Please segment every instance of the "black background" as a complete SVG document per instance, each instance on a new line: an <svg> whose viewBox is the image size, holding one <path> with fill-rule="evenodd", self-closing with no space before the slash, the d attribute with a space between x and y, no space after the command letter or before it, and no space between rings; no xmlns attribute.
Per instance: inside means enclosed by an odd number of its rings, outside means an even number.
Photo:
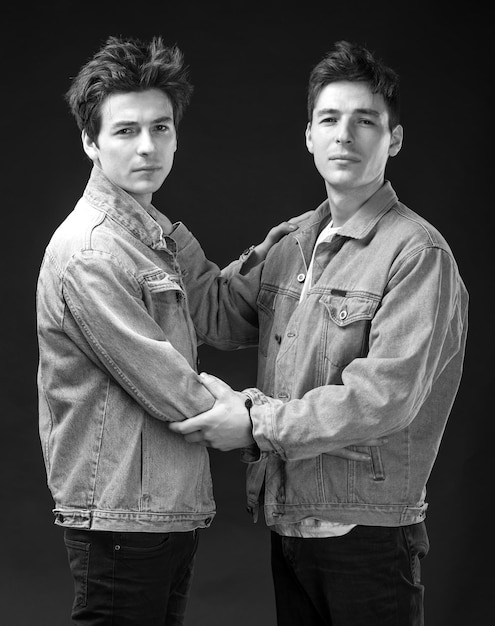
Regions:
<svg viewBox="0 0 495 626"><path fill-rule="evenodd" d="M325 189L304 144L306 84L310 69L339 38L364 43L398 71L402 79L402 121L406 133L402 152L388 164L387 174L402 201L437 226L452 246L471 297L470 327L464 377L429 484L427 521L432 549L423 566L427 626L486 625L494 581L491 531L493 412L488 410L488 394L492 380L493 328L490 293L493 282L490 233L492 197L488 170L492 121L488 108L492 66L485 37L488 15L473 3L455 9L448 3L262 3L142 3L54 3L4 9L2 32L2 268L2 431L0 455L3 479L0 536L0 624L7 626L61 626L69 623L72 588L60 529L54 526L37 431L35 285L42 253L52 231L71 209L86 183L90 165L82 151L78 131L62 99L71 78L110 34L147 38L160 33L168 44L177 43L184 51L196 92L179 130L179 147L172 173L153 203L173 220L183 220L197 235L209 256L222 265L263 236L272 225L316 206L325 198ZM211 453L218 514L212 527L202 532L187 626L275 624L269 564L268 533L263 522L253 525L244 509L244 470L236 453ZM255 350L225 353L202 347L202 367L240 389L255 383Z"/></svg>

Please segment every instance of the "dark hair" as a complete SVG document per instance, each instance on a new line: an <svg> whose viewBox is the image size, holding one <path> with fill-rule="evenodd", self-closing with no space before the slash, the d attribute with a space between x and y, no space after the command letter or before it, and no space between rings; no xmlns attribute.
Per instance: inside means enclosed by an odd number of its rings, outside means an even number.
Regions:
<svg viewBox="0 0 495 626"><path fill-rule="evenodd" d="M313 68L309 79L307 104L309 121L311 122L314 108L319 95L327 84L338 81L349 81L353 82L362 81L367 82L372 92L382 95L388 110L390 131L399 123L399 76L395 71L388 67L380 60L374 57L372 53L363 46L345 41L339 41L335 45L333 50L326 54L324 58Z"/></svg>
<svg viewBox="0 0 495 626"><path fill-rule="evenodd" d="M161 37L154 37L148 44L133 38L126 39L112 36L106 42L82 68L74 79L65 97L80 130L85 130L91 140L96 141L101 127L101 105L106 97L115 93L137 92L152 89L159 89L167 95L172 105L174 114L174 124L176 129L190 100L193 88L188 79L188 69L184 64L183 55L177 46L165 46Z"/></svg>

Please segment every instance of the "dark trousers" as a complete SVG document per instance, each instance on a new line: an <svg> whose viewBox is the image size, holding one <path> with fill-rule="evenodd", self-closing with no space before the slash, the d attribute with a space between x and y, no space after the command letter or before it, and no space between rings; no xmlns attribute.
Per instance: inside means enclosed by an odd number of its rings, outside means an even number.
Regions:
<svg viewBox="0 0 495 626"><path fill-rule="evenodd" d="M283 537L271 532L272 569L275 591L277 622L279 626L423 626L423 598L424 588L420 581L420 561L428 552L429 544L425 524L421 523L402 527L381 527L357 526L344 536L318 539Z"/></svg>
<svg viewBox="0 0 495 626"><path fill-rule="evenodd" d="M75 595L72 610L72 623L79 625L98 626L178 626L183 624L198 539L197 531L188 532L158 533L91 531L65 528L64 537L75 588Z"/></svg>

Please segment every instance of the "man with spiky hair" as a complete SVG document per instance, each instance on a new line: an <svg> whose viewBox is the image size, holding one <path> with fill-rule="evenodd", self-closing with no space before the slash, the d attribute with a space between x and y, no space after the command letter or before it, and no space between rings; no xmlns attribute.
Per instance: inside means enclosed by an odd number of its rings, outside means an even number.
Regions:
<svg viewBox="0 0 495 626"><path fill-rule="evenodd" d="M197 375L197 345L173 238L167 236L173 225L150 203L170 172L177 146L177 128L192 91L182 53L176 46L166 47L159 36L146 43L137 40L111 37L81 69L67 92L67 101L81 131L83 148L93 165L87 186L75 207L52 236L44 254L37 287L37 317L39 348L39 428L48 482L55 504L55 524L62 526L75 589L72 617L74 624L133 624L137 626L182 625L198 538L197 529L210 526L215 513L208 454L203 446L186 442L167 428L166 422L188 418L213 407L214 399ZM246 263L262 258L273 239L297 226L284 223L271 230Z"/></svg>
<svg viewBox="0 0 495 626"><path fill-rule="evenodd" d="M49 486L55 502L55 523L62 526L76 591L71 615L75 624L182 624L197 542L197 529L209 526L215 513L208 457L203 447L189 444L169 431L165 422L191 416L212 406L214 400L198 379L195 334L189 314L173 240L163 233L170 231L168 219L151 205L152 197L170 173L177 145L177 127L193 91L180 49L166 46L158 36L149 42L111 37L74 78L66 97L82 135L82 147L93 164L89 181L77 205L54 233L44 254L37 291L40 433Z"/></svg>

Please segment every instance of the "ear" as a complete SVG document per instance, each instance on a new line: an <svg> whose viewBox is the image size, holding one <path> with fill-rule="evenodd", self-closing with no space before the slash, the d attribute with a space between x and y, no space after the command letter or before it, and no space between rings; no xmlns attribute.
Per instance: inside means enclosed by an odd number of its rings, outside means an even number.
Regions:
<svg viewBox="0 0 495 626"><path fill-rule="evenodd" d="M94 141L90 139L86 131L84 129L81 134L82 143L84 151L89 158L95 163L99 162L98 152L98 148Z"/></svg>
<svg viewBox="0 0 495 626"><path fill-rule="evenodd" d="M308 150L312 155L313 153L313 144L311 134L311 122L308 122L305 132L306 144Z"/></svg>
<svg viewBox="0 0 495 626"><path fill-rule="evenodd" d="M402 146L403 140L403 129L402 125L398 124L393 130L391 135L391 139L389 149L389 156L396 156L400 150Z"/></svg>

